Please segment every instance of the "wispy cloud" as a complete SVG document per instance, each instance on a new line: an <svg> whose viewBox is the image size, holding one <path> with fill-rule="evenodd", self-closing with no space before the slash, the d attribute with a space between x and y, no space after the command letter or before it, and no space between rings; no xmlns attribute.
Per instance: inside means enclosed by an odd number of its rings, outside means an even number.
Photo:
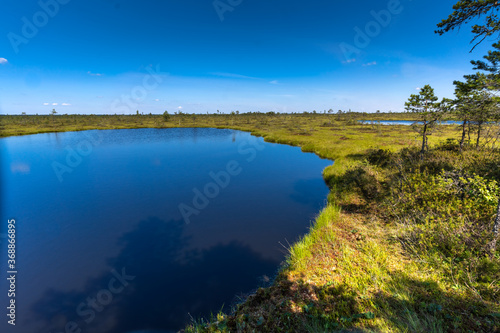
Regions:
<svg viewBox="0 0 500 333"><path fill-rule="evenodd" d="M90 71L89 71L86 73L92 76L101 76L104 74L98 73L93 73Z"/></svg>
<svg viewBox="0 0 500 333"><path fill-rule="evenodd" d="M273 80L268 83L272 84L276 85L279 84L278 80Z"/></svg>
<svg viewBox="0 0 500 333"><path fill-rule="evenodd" d="M69 106L72 104L70 103L61 103L53 102L55 103L50 103L44 102L46 103L41 103L46 106L48 105L52 105L56 106L58 105L65 106Z"/></svg>
<svg viewBox="0 0 500 333"><path fill-rule="evenodd" d="M208 74L221 77L231 78L246 79L259 79L255 77L254 77L237 74L233 73L216 72L212 72Z"/></svg>
<svg viewBox="0 0 500 333"><path fill-rule="evenodd" d="M70 106L73 104L69 103L65 103L67 102L63 103L54 102L52 103L44 102L43 105L46 106L50 105L55 106L61 105L62 106Z"/></svg>
<svg viewBox="0 0 500 333"><path fill-rule="evenodd" d="M366 63L361 66L367 67L369 66L373 66L377 65L377 62L375 61L367 63Z"/></svg>
<svg viewBox="0 0 500 333"><path fill-rule="evenodd" d="M354 58L350 59L349 59L345 61L342 61L342 63L347 64L351 63L356 62L356 59Z"/></svg>
<svg viewBox="0 0 500 333"><path fill-rule="evenodd" d="M272 94L274 95L269 95L267 96L274 97L279 97L292 98L296 97L296 95L288 94Z"/></svg>
<svg viewBox="0 0 500 333"><path fill-rule="evenodd" d="M8 62L9 61L5 58L0 58L0 64L7 64Z"/></svg>

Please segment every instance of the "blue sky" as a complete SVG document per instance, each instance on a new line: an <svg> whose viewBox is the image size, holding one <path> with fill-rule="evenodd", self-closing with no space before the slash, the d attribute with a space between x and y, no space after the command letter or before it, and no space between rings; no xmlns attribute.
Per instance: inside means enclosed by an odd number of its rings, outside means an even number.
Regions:
<svg viewBox="0 0 500 333"><path fill-rule="evenodd" d="M174 112L180 109L188 113L260 111L296 112L350 109L363 112L388 111L402 111L409 95L425 84L431 84L439 97L453 97L453 81L473 71L469 60L480 59L494 41L485 41L470 54L470 27L441 36L434 33L438 22L449 15L456 1L404 0L319 1L271 0L63 0L20 1L6 0L0 17L0 114L48 114L54 107L58 113L105 114Z"/></svg>

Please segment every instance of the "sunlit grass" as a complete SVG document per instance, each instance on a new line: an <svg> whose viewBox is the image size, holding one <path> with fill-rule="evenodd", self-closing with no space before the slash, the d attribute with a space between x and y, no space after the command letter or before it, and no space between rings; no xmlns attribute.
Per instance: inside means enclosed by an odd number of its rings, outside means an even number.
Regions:
<svg viewBox="0 0 500 333"><path fill-rule="evenodd" d="M409 119L410 115L311 115L218 115L172 116L170 122L164 122L160 116L66 116L30 118L0 116L2 136L54 131L153 127L158 128L181 127L209 127L239 129L263 137L266 141L294 145L336 162L324 169L323 176L331 190L327 205L318 215L307 234L298 242L290 246L288 257L271 287L259 289L229 314L218 313L207 320L198 319L185 331L192 332L329 332L350 329L366 332L458 332L468 331L485 332L500 325L500 308L498 302L486 299L474 288L473 273L462 269L454 260L446 261L434 254L421 252L410 244L402 245L401 236L407 231L402 224L385 218L383 205L379 201L365 199L350 183L346 183L346 173L360 166L381 183L387 180L383 170L367 164L367 151L380 148L395 152L403 148L419 147L420 143L417 133L409 126L397 125L357 124L356 119ZM434 145L449 138L458 138L456 126L441 126L429 139L429 144ZM486 288L493 296L497 292L499 281L494 279ZM453 155L443 155L445 159L454 159ZM468 282L464 277L471 277Z"/></svg>

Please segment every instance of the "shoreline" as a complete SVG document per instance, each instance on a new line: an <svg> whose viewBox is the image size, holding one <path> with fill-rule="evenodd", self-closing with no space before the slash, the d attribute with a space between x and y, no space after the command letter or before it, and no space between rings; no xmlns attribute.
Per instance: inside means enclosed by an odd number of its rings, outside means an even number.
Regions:
<svg viewBox="0 0 500 333"><path fill-rule="evenodd" d="M396 153L405 148L419 147L418 137L408 125L379 126L375 124L357 124L348 117L340 118L335 115L262 115L249 116L213 115L205 116L202 123L198 117L180 119L181 127L175 119L156 127L159 117L152 117L149 124L140 123L122 124L88 125L84 128L69 128L52 132L56 133L69 131L146 128L209 128L241 130L268 142L300 147L302 151L315 153L318 157L331 160L333 164L324 168L322 176L329 189L326 208L319 212L309 231L298 241L292 245L271 286L259 289L227 314L219 313L209 320L199 319L185 328L184 332L281 331L296 331L301 332L345 329L354 327L358 329L394 332L407 329L414 331L442 325L441 305L428 296L430 286L433 295L448 305L446 316L459 311L470 311L469 306L486 307L493 310L492 318L500 314L500 306L481 301L468 290L456 289L445 274L431 264L411 257L397 240L398 227L380 218L377 203L364 199L346 183L346 176L353 170L365 167L367 152L382 149ZM429 138L429 144L435 145L457 136L456 125L444 125ZM384 180L383 169L375 168L372 172L375 177ZM464 327L476 327L474 323L467 319ZM408 312L395 313L400 309ZM144 120L136 116L135 121Z"/></svg>

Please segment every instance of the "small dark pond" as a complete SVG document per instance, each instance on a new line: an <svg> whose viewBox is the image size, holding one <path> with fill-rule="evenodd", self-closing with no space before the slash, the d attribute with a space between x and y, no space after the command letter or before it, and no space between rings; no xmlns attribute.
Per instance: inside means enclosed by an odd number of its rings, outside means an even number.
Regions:
<svg viewBox="0 0 500 333"><path fill-rule="evenodd" d="M90 332L95 333L168 332L180 329L194 317L207 316L233 304L242 296L267 283L273 277L285 255L285 248L306 233L314 217L324 205L328 190L322 178L322 169L333 163L290 146L267 143L245 132L211 129L134 129L41 134L0 139L2 205L1 216L0 303L3 310L0 331L22 333ZM10 218L16 220L16 327L7 324L8 289L7 272L7 222Z"/></svg>

